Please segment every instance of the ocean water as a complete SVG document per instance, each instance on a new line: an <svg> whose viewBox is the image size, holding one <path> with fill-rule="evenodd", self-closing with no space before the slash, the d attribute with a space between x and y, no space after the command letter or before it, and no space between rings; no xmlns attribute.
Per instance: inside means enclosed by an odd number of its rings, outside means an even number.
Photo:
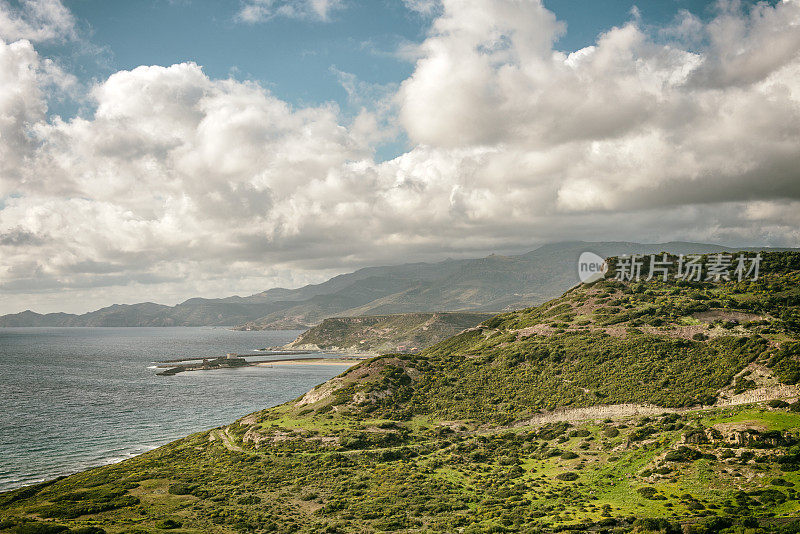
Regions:
<svg viewBox="0 0 800 534"><path fill-rule="evenodd" d="M238 332L222 328L0 328L0 492L99 465L119 461L152 449L182 436L228 423L251 412L290 400L343 371L344 366L278 366L187 372L169 377L155 376L154 361L190 357L218 357L230 352L245 354L259 348L284 344L297 336L299 331Z"/></svg>

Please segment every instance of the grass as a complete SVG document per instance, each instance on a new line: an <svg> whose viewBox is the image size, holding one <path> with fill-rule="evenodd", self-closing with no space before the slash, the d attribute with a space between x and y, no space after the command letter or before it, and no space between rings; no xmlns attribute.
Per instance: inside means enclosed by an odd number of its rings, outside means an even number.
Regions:
<svg viewBox="0 0 800 534"><path fill-rule="evenodd" d="M695 521L722 514L797 514L800 503L792 488L780 487L785 502L765 505L756 499L746 507L723 511L742 485L748 491L769 486L769 481L779 478L798 484L796 471L785 472L777 462L737 464L741 477L720 471L721 463L702 458L673 465L670 473L648 477L642 473L664 467L664 454L677 448L682 437L691 429L721 422L754 420L783 427L788 435L797 436L798 428L791 426L798 416L784 409L750 408L687 413L649 420L633 417L606 423L593 422L474 431L432 439L419 419L405 424L416 428L407 442L390 450L417 449L415 454L386 458L370 449L343 455L322 447L296 454L286 442L244 453L231 452L201 433L129 461L56 482L29 497L0 507L7 519L35 518L37 511L68 491L96 488L109 491L129 486L127 493L141 499L137 505L59 521L71 527L97 522L109 533L130 532L132 528L153 529L160 517L180 518L185 531L237 532L242 530L319 532L332 527L358 530L435 531L452 532L453 525L489 527L496 523L514 531L611 520L624 527L631 517L678 517ZM644 439L636 439L637 429L650 425L656 430ZM719 452L721 442L694 446L704 452ZM620 435L606 439L602 431L610 425L619 428ZM651 486L663 500L648 499L641 490ZM192 493L178 496L170 491L179 482ZM792 446L756 450L785 455ZM578 474L576 480L558 480L566 471ZM576 454L578 458L561 458L564 452Z"/></svg>
<svg viewBox="0 0 800 534"><path fill-rule="evenodd" d="M785 431L800 428L800 413L770 410L766 408L741 408L735 410L732 414L721 417L711 415L704 417L704 421L714 424L719 423L740 423L753 421L765 426L767 430L774 430Z"/></svg>

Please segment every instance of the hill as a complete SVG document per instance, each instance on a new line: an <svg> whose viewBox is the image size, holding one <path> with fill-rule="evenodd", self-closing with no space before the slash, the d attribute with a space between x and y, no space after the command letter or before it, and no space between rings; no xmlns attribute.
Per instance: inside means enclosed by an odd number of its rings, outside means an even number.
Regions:
<svg viewBox="0 0 800 534"><path fill-rule="evenodd" d="M26 528L47 519L75 529L92 525L108 532L144 532L167 528L187 532L554 532L575 531L732 533L797 532L800 527L800 401L800 253L765 253L761 279L725 282L622 282L610 278L576 288L539 306L502 314L417 354L390 354L367 360L293 401L246 416L232 425L199 433L128 461L0 495L0 529Z"/></svg>
<svg viewBox="0 0 800 534"><path fill-rule="evenodd" d="M469 328L474 327L483 321L490 318L493 314L462 312L438 312L434 313L414 313L387 315L330 318L306 331L285 347L292 349L302 349L329 350L364 353L409 352L417 352Z"/></svg>
<svg viewBox="0 0 800 534"><path fill-rule="evenodd" d="M329 317L441 311L492 311L516 309L540 303L559 294L577 282L576 261L581 252L589 250L604 256L634 253L653 253L668 250L678 253L713 252L731 250L722 247L689 243L672 243L649 245L619 242L597 243L571 242L546 245L526 254L515 256L491 256L479 259L449 260L437 263L415 263L367 268L334 277L324 283L293 289L275 288L245 297L235 296L219 299L193 298L174 306L146 303L112 306L81 315L60 313L38 314L30 311L0 316L0 326L240 326L249 329L306 329Z"/></svg>

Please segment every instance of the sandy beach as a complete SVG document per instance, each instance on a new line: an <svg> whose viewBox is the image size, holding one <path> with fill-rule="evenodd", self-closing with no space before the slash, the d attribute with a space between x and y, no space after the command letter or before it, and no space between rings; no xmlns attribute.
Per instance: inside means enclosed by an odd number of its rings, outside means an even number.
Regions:
<svg viewBox="0 0 800 534"><path fill-rule="evenodd" d="M340 365L350 367L364 361L364 359L354 358L303 358L301 359L295 359L277 360L262 362L254 362L253 365L262 366L285 365Z"/></svg>

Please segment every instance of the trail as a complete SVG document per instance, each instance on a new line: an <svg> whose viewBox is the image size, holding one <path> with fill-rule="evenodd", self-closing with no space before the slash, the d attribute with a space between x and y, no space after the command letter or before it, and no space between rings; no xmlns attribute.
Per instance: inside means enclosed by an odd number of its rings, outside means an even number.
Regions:
<svg viewBox="0 0 800 534"><path fill-rule="evenodd" d="M244 449L234 443L229 433L227 427L224 431L216 430L211 431L212 441L220 440L225 448L232 451L239 452L244 452Z"/></svg>
<svg viewBox="0 0 800 534"><path fill-rule="evenodd" d="M603 419L616 419L636 416L655 415L666 413L680 413L710 410L778 399L783 400L797 398L800 393L797 386L780 385L772 387L754 389L731 397L722 399L713 405L705 405L680 408L669 408L646 404L636 404L630 403L624 404L604 405L576 408L561 408L548 413L538 414L528 419L515 423L512 427L517 427L557 422L574 422Z"/></svg>

